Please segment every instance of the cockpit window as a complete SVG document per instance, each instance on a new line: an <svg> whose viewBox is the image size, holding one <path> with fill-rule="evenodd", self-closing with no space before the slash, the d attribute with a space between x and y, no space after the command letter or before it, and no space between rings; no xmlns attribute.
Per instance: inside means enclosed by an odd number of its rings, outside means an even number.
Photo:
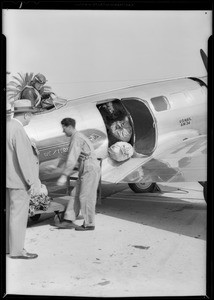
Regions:
<svg viewBox="0 0 214 300"><path fill-rule="evenodd" d="M164 96L157 96L159 97L155 97L151 98L151 101L155 110L157 111L161 111L168 110L169 108L169 104L168 99Z"/></svg>
<svg viewBox="0 0 214 300"><path fill-rule="evenodd" d="M37 112L35 113L37 114L46 113L54 110L59 109L65 105L66 105L67 101L67 100L60 98L56 98L53 100L53 104L45 107L46 108L39 108Z"/></svg>
<svg viewBox="0 0 214 300"><path fill-rule="evenodd" d="M67 100L59 98L58 98L54 101L55 109L58 109L65 105L67 102Z"/></svg>

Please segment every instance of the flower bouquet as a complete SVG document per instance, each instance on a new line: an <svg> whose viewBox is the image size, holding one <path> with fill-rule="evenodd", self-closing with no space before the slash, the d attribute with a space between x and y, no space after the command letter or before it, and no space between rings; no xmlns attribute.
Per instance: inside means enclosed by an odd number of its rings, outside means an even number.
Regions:
<svg viewBox="0 0 214 300"><path fill-rule="evenodd" d="M52 198L48 196L48 193L46 188L45 185L42 185L40 194L32 195L31 195L28 214L31 217L35 215L36 213L36 211L40 210L47 211L49 207L52 200L53 200Z"/></svg>

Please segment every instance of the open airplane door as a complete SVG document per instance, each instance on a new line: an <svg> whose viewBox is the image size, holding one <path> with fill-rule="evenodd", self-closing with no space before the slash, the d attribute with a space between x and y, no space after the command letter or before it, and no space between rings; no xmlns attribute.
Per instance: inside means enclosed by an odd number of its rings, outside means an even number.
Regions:
<svg viewBox="0 0 214 300"><path fill-rule="evenodd" d="M157 126L155 117L152 111L147 102L141 99L134 97L129 97L127 98L122 98L121 101L124 106L129 113L132 119L135 138L134 146L136 152L145 155L149 156L153 153L156 148L157 144L157 136L158 138L157 130Z"/></svg>
<svg viewBox="0 0 214 300"><path fill-rule="evenodd" d="M128 143L134 147L135 151L135 155L128 160L120 162L113 160L110 156L104 159L102 165L102 181L110 183L119 183L124 177L131 173L149 160L156 147L157 141L157 126L152 112L144 100L133 97L118 99L107 99L97 104L97 106L102 116L107 129L108 141L109 141L108 146L110 147L119 140L113 139L111 130L109 130L110 126L108 117L106 117L108 108L105 103L110 103L110 109L112 105L116 111L123 111L123 115L128 119L132 129L132 135ZM157 184L151 182L149 183L140 183L140 187L137 187L135 183L130 183L130 188L135 192L151 192Z"/></svg>

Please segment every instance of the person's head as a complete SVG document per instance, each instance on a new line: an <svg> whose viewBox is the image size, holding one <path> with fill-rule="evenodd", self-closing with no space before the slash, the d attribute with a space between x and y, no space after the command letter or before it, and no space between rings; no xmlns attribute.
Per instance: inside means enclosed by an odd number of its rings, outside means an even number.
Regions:
<svg viewBox="0 0 214 300"><path fill-rule="evenodd" d="M113 103L111 102L107 102L105 105L106 109L111 113L115 112L114 111Z"/></svg>
<svg viewBox="0 0 214 300"><path fill-rule="evenodd" d="M16 118L20 120L24 126L28 125L33 115L36 111L32 106L31 101L27 99L19 99L21 100L16 100L14 103L14 118Z"/></svg>
<svg viewBox="0 0 214 300"><path fill-rule="evenodd" d="M64 118L61 122L62 127L63 131L64 132L66 136L69 136L67 137L74 135L72 134L76 131L75 126L76 128L76 123L75 119L69 118Z"/></svg>
<svg viewBox="0 0 214 300"><path fill-rule="evenodd" d="M47 81L44 75L39 73L35 75L32 81L32 84L34 87L35 88L39 91L44 85Z"/></svg>

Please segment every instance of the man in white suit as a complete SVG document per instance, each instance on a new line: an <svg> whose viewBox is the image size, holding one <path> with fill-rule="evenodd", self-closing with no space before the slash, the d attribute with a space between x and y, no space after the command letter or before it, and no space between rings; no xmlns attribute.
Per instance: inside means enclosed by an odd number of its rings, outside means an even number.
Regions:
<svg viewBox="0 0 214 300"><path fill-rule="evenodd" d="M7 223L6 228L9 232L9 243L6 241L6 253L9 253L11 258L24 259L33 259L39 256L37 254L29 253L24 249L25 236L27 224L30 195L38 193L35 183L35 175L33 170L36 168L35 164L35 160L31 143L24 129L24 126L28 125L35 110L32 106L30 100L24 99L14 101L14 117L10 120L8 120L6 129L7 133L6 146L6 206L7 217L6 215Z"/></svg>

